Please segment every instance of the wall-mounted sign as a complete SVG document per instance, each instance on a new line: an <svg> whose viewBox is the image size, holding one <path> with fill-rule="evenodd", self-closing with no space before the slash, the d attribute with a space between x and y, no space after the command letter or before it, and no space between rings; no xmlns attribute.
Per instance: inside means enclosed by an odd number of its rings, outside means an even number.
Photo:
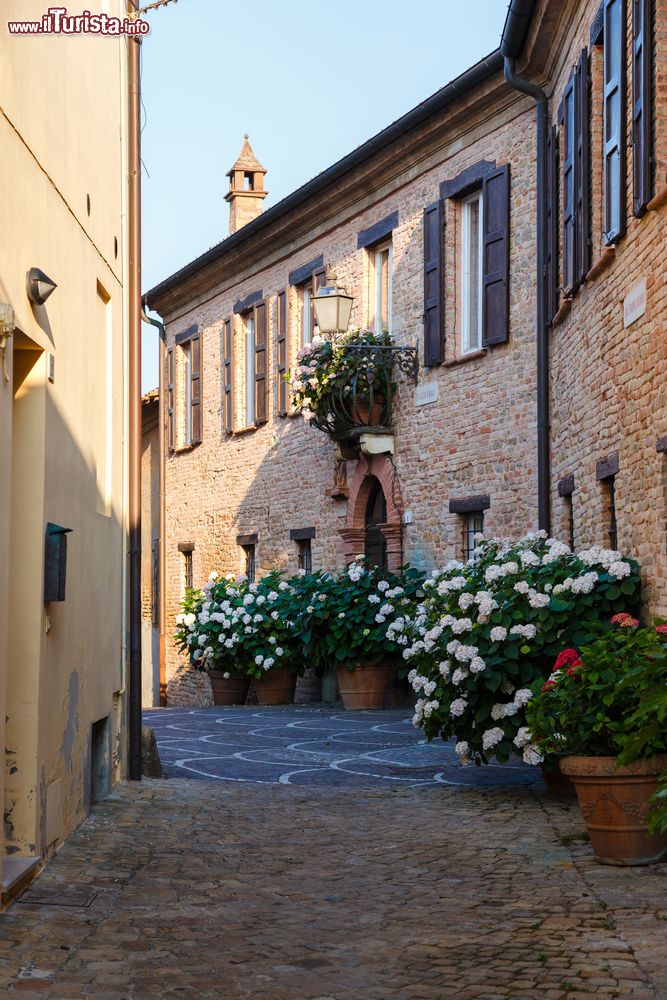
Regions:
<svg viewBox="0 0 667 1000"><path fill-rule="evenodd" d="M646 310L646 279L642 279L628 294L623 301L624 315L624 328L628 328L632 324L644 314Z"/></svg>
<svg viewBox="0 0 667 1000"><path fill-rule="evenodd" d="M437 382L426 383L416 388L414 398L415 406L420 406L436 402L439 395L439 386Z"/></svg>

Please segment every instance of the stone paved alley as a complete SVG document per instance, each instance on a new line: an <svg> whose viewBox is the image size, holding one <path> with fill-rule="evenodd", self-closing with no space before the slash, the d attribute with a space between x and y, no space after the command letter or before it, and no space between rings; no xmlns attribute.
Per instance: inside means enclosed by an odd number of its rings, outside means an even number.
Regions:
<svg viewBox="0 0 667 1000"><path fill-rule="evenodd" d="M280 710L236 709L194 713L187 753L196 758L201 737L225 731L226 763L213 778L173 778L120 786L91 815L0 923L0 991L32 998L191 997L264 1000L485 1000L608 997L662 1000L667 997L667 866L629 870L596 866L592 861L575 804L547 797L534 775L519 768L451 772L459 783L449 785L448 747L423 748L400 712L346 716L294 708ZM315 727L319 771L300 778L301 784L284 784L286 727L304 721ZM187 724L187 712L151 713L171 773L184 756L166 726ZM278 764L247 768L249 730L259 727ZM370 752L384 763L345 778L331 758L362 756ZM261 741L253 758L267 758L267 743ZM235 716L233 727L214 721ZM246 774L231 773L235 760ZM189 739L182 727L175 740Z"/></svg>

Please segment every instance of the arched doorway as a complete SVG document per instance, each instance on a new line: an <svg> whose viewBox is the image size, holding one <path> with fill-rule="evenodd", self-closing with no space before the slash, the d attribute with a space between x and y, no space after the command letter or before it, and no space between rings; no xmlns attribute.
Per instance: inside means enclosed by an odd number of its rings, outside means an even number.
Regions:
<svg viewBox="0 0 667 1000"><path fill-rule="evenodd" d="M340 531L343 541L346 561L351 562L360 553L364 553L370 563L397 572L404 560L402 509L400 505L400 485L397 481L395 466L386 455L369 456L362 454L358 460L350 486L346 524Z"/></svg>
<svg viewBox="0 0 667 1000"><path fill-rule="evenodd" d="M369 477L372 481L366 507L365 520L365 543L364 550L368 566L376 566L382 569L387 569L387 543L384 535L378 526L387 524L387 509L386 500L382 486L379 480L375 476Z"/></svg>

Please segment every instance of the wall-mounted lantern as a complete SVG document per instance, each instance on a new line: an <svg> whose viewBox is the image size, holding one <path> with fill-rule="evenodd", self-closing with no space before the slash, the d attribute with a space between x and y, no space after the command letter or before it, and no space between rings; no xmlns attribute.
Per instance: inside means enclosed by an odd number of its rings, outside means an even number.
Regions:
<svg viewBox="0 0 667 1000"><path fill-rule="evenodd" d="M350 318L353 299L342 286L337 286L337 276L332 272L328 270L325 280L325 284L321 286L313 297L313 303L316 322L322 334L334 335L347 331Z"/></svg>
<svg viewBox="0 0 667 1000"><path fill-rule="evenodd" d="M67 557L67 534L73 530L50 522L46 524L44 582L44 603L65 601Z"/></svg>
<svg viewBox="0 0 667 1000"><path fill-rule="evenodd" d="M9 338L13 335L15 327L15 320L13 308L8 303L0 303L0 354L2 357L2 363L4 379L7 383L9 380L9 375L6 360L6 354Z"/></svg>
<svg viewBox="0 0 667 1000"><path fill-rule="evenodd" d="M29 300L36 305L43 305L58 285L39 268L33 267L26 273L26 289Z"/></svg>

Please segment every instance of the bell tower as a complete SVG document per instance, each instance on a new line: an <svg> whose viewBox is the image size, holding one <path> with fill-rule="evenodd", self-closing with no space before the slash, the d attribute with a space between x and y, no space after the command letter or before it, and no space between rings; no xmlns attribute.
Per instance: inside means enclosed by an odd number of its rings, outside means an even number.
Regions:
<svg viewBox="0 0 667 1000"><path fill-rule="evenodd" d="M268 192L263 189L263 179L267 171L258 161L248 141L249 137L246 133L238 159L226 175L230 178L229 190L225 197L230 206L229 233L233 233L258 216L262 210L262 202Z"/></svg>

